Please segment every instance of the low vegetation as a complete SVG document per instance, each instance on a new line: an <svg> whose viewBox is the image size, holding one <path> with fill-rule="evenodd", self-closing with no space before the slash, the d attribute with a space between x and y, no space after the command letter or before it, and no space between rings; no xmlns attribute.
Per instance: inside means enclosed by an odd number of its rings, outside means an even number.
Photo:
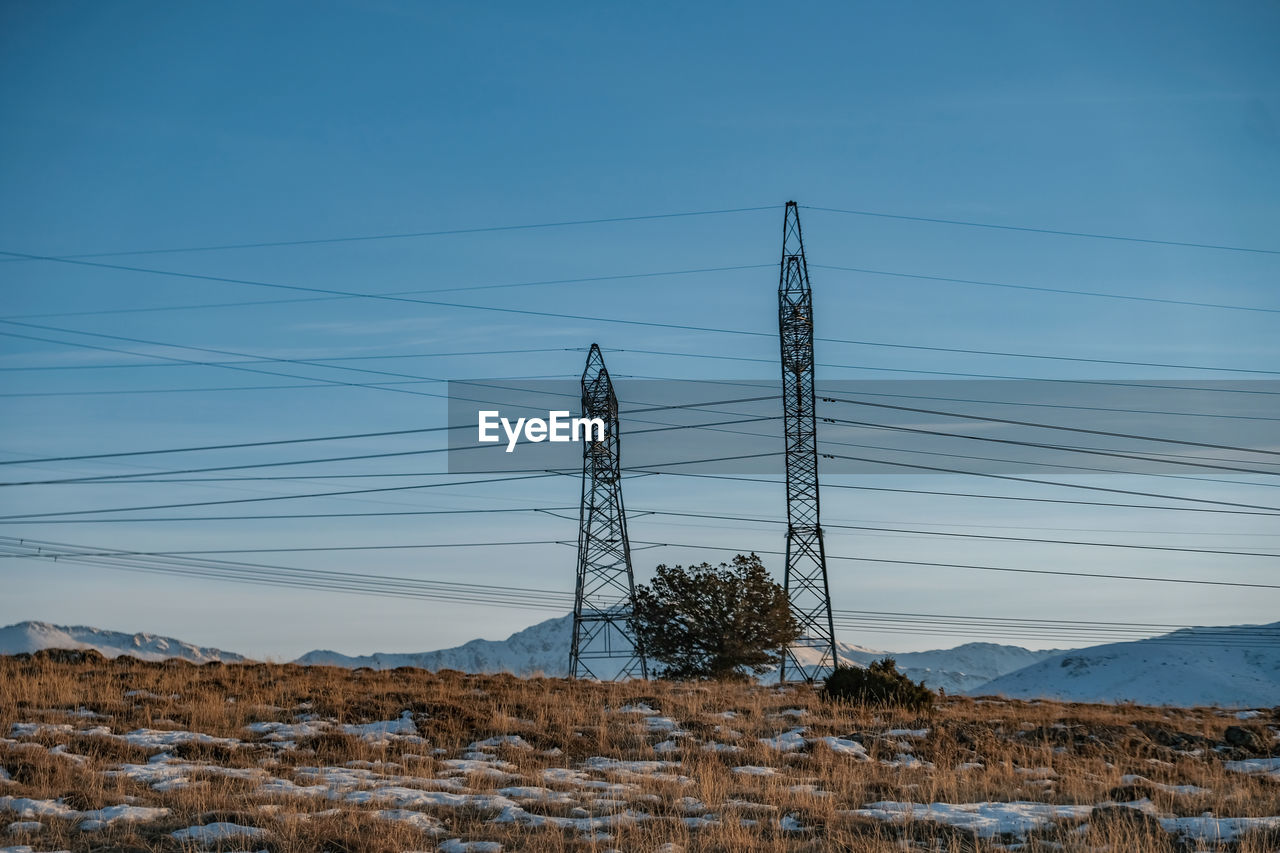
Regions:
<svg viewBox="0 0 1280 853"><path fill-rule="evenodd" d="M926 709L827 701L813 688L674 681L610 684L414 670L373 671L287 665L151 663L81 654L0 657L0 844L29 845L36 851L173 851L198 849L292 851L494 850L586 851L667 850L1048 851L1276 851L1280 844L1280 811L1280 782L1269 758L1279 752L1280 708L1247 715L1215 710L1100 706L945 697Z"/></svg>
<svg viewBox="0 0 1280 853"><path fill-rule="evenodd" d="M896 662L891 656L871 663L866 668L843 666L838 667L824 681L822 691L824 698L835 701L875 707L898 707L909 711L925 712L932 708L937 697L921 683L914 682L896 669Z"/></svg>

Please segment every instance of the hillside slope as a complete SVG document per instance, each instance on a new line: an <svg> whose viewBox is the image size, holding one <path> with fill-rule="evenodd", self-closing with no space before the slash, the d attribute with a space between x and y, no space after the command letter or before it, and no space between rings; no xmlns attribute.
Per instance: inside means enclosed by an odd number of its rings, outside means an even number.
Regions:
<svg viewBox="0 0 1280 853"><path fill-rule="evenodd" d="M1185 706L1213 704L1248 707L1280 705L1280 622L1267 625L1183 629L1161 637L1067 651L994 679L969 693L1001 695L1012 698L1040 698L1087 702L1133 701L1140 704Z"/></svg>

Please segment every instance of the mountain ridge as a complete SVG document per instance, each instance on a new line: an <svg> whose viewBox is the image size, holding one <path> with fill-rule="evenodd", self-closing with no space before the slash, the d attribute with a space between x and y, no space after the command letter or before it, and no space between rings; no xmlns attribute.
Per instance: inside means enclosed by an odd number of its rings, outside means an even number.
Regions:
<svg viewBox="0 0 1280 853"><path fill-rule="evenodd" d="M85 626L62 626L35 620L29 620L0 628L0 654L28 653L44 649L93 649L110 658L126 655L149 661L159 661L176 657L196 663L204 663L212 661L239 662L247 660L245 656L212 647L202 647L173 638L144 632L131 634Z"/></svg>
<svg viewBox="0 0 1280 853"><path fill-rule="evenodd" d="M893 657L907 676L950 694L1107 703L1129 701L1149 705L1253 707L1280 705L1280 624L1190 628L1148 639L1063 650L1030 650L1017 646L972 641L949 649L896 653L840 642L836 644L841 663L860 667L885 656ZM458 646L426 652L349 655L330 650L313 649L292 662L297 664L390 669L406 666L432 670L451 669L479 673L509 672L522 676L562 677L567 674L572 615L565 615L534 624L500 640L475 639ZM249 659L236 653L148 633L129 634L83 626L60 626L45 622L28 621L0 628L0 654L12 654L50 648L95 649L108 657L127 655L153 661L176 657L198 663L213 661L238 662ZM777 679L769 673L761 681Z"/></svg>

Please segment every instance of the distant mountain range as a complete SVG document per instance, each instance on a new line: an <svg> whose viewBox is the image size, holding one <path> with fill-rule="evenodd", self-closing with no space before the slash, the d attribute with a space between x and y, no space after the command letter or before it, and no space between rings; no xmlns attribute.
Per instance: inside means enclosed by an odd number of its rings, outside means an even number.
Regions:
<svg viewBox="0 0 1280 853"><path fill-rule="evenodd" d="M987 695L1089 702L1131 701L1152 705L1218 705L1238 707L1262 707L1280 704L1280 624L1186 629L1151 639L1068 650L1028 650L1020 647L987 643L968 643L951 649L895 653L840 643L838 656L848 665L861 666L887 655L895 657L901 670L912 678L954 694ZM477 639L457 647L427 652L350 656L327 650L314 650L296 659L298 664L388 669L405 666L483 673L503 672L554 677L566 675L572 619L571 615L540 622L501 641ZM0 655L48 648L92 648L109 657L129 655L152 661L176 656L194 662L245 660L240 655L149 634L127 634L84 627L63 627L40 622L26 622L0 629Z"/></svg>
<svg viewBox="0 0 1280 853"><path fill-rule="evenodd" d="M453 669L469 672L510 672L521 675L565 676L568 670L568 652L572 629L572 616L566 616L545 621L518 632L503 641L474 640L457 647L422 653L347 656L331 651L314 650L298 659L297 663L380 668L411 666L434 670ZM951 693L962 693L979 687L996 677L1054 655L1058 651L1030 651L1020 647L983 643L971 643L947 650L893 654L903 672L935 689L940 687ZM843 662L850 665L863 666L892 653L840 642L837 652ZM593 667L602 678L613 675Z"/></svg>
<svg viewBox="0 0 1280 853"><path fill-rule="evenodd" d="M213 661L234 662L246 660L243 656L218 649L201 647L175 639L146 633L129 634L82 626L59 626L37 621L28 621L0 628L0 654L28 653L43 649L93 649L110 658L126 655L149 661L159 661L171 658L180 658L196 663Z"/></svg>

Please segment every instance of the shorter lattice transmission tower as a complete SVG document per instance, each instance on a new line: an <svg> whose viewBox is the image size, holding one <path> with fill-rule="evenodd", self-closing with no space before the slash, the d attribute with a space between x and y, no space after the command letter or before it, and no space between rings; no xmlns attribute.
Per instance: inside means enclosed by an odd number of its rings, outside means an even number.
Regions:
<svg viewBox="0 0 1280 853"><path fill-rule="evenodd" d="M592 344L582 379L582 417L602 419L605 427L603 438L588 432L584 441L582 489L575 602L569 676L617 680L648 677L647 663L629 622L633 609L634 581L621 488L620 439L617 399L599 347Z"/></svg>
<svg viewBox="0 0 1280 853"><path fill-rule="evenodd" d="M813 681L824 678L834 670L837 661L822 529L820 525L814 370L813 303L796 202L786 203L779 289L779 321L781 353L788 523L786 538L786 563L785 586L793 615L801 627L801 637L783 650L779 673L780 681L795 680Z"/></svg>

